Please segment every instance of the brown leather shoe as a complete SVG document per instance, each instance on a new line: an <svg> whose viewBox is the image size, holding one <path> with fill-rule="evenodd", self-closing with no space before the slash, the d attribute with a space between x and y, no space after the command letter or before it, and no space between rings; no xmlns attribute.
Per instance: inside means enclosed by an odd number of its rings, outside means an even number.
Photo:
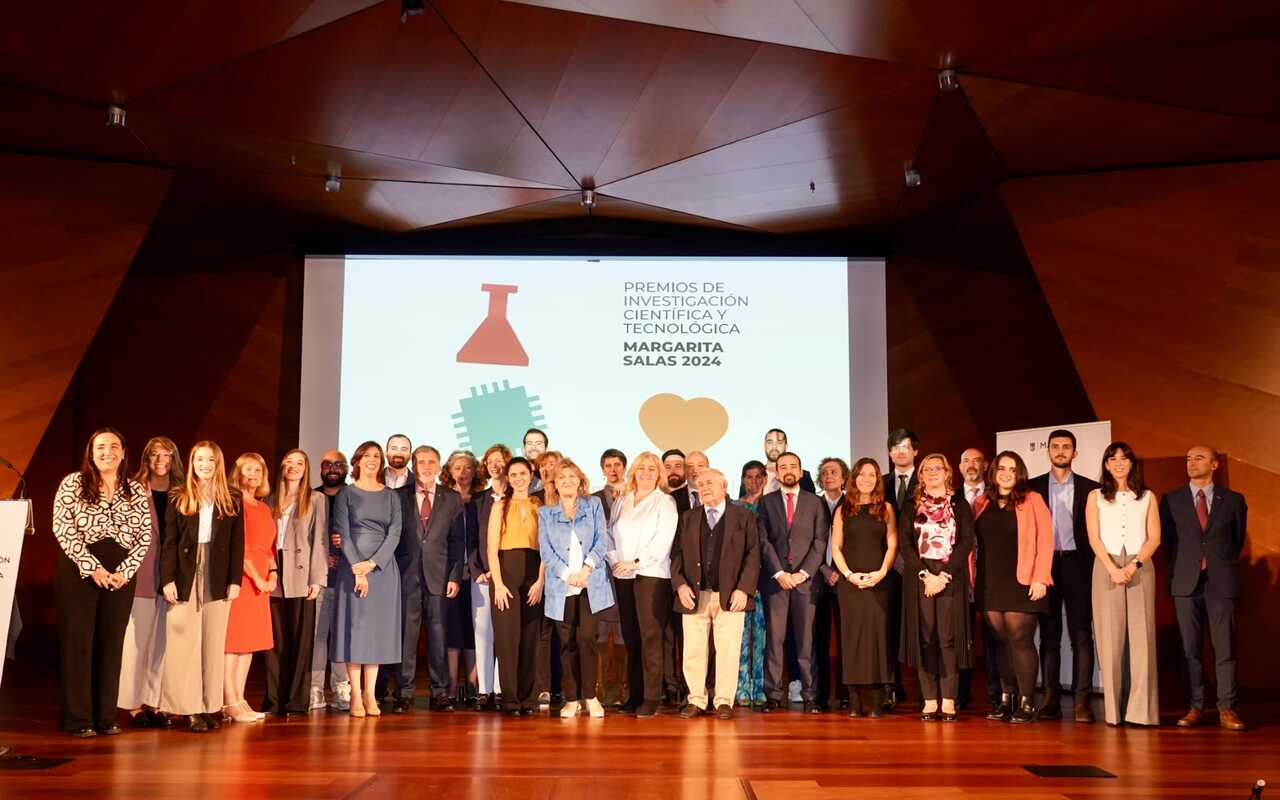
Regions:
<svg viewBox="0 0 1280 800"><path fill-rule="evenodd" d="M1229 709L1219 711L1219 717L1220 727L1228 730L1239 731L1245 730L1247 726L1241 719L1234 710Z"/></svg>
<svg viewBox="0 0 1280 800"><path fill-rule="evenodd" d="M1077 723L1085 723L1090 724L1096 721L1095 716L1089 705L1085 704L1080 704L1075 706L1074 715L1074 721Z"/></svg>
<svg viewBox="0 0 1280 800"><path fill-rule="evenodd" d="M1205 723L1203 710L1193 707L1181 718L1176 723L1178 727L1189 728L1197 727Z"/></svg>

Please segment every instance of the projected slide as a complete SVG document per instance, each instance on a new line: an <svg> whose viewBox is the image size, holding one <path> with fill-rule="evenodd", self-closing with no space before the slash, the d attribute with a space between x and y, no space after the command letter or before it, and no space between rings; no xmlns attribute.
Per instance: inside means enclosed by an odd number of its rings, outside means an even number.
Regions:
<svg viewBox="0 0 1280 800"><path fill-rule="evenodd" d="M347 256L341 266L340 374L337 378L337 440L343 448L401 431L446 453L459 447L479 452L500 441L519 453L526 428L545 429L552 448L578 460L592 477L601 450L614 446L632 455L642 450L701 449L736 482L743 461L760 457L765 430L781 426L809 465L826 454L848 456L851 430L849 263L844 259L391 258Z"/></svg>

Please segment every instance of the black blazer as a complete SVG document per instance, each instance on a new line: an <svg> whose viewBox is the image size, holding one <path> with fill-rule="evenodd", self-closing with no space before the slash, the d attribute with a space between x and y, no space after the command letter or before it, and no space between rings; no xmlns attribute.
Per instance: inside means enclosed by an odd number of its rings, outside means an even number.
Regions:
<svg viewBox="0 0 1280 800"><path fill-rule="evenodd" d="M758 585L761 565L756 520L749 510L729 500L722 517L718 521L715 530L723 535L720 554L719 597L722 609L728 612L733 590L742 590L748 597L747 610L754 610L754 594ZM679 601L678 590L681 586L690 586L696 595L702 579L701 562L701 531L707 520L702 507L681 513L672 551L671 566L672 590L678 593L674 599L674 609L680 613L693 613Z"/></svg>
<svg viewBox="0 0 1280 800"><path fill-rule="evenodd" d="M1165 494L1160 500L1161 538L1170 562L1170 589L1173 596L1191 596L1199 582L1201 557L1207 561L1206 593L1217 597L1236 598L1241 594L1238 561L1246 539L1247 505L1243 495L1215 483L1207 530L1202 532L1196 512L1194 499L1190 486L1186 485Z"/></svg>
<svg viewBox="0 0 1280 800"><path fill-rule="evenodd" d="M1077 551L1090 550L1085 514L1088 494L1100 486L1097 482L1073 472L1074 491L1072 509L1073 534ZM1053 511L1050 499L1049 488L1050 473L1046 473L1030 479L1029 484L1031 489L1039 494L1049 506L1051 515Z"/></svg>
<svg viewBox="0 0 1280 800"><path fill-rule="evenodd" d="M450 575L458 575L449 580L470 580L472 576L471 567L473 550L478 546L478 519L479 495L474 495L463 504L458 494L459 510L454 518L448 538Z"/></svg>
<svg viewBox="0 0 1280 800"><path fill-rule="evenodd" d="M953 578L943 593L957 599L951 605L949 626L955 637L958 666L966 669L972 665L971 636L972 613L969 601L969 559L976 543L975 524L972 508L958 491L951 496L953 514L956 521L956 536L951 555L938 571L948 572ZM906 518L898 517L899 548L904 564L902 602L902 632L899 645L898 659L918 669L926 663L923 653L919 608L923 592L917 574L923 569L934 570L925 566L918 549L919 535L915 525L915 505L913 501Z"/></svg>
<svg viewBox="0 0 1280 800"><path fill-rule="evenodd" d="M897 502L897 496L895 467L891 466L890 470L883 475L883 487L886 500L893 508L901 529L903 516L902 511ZM917 466L913 471L907 485L908 511L914 514L914 496L918 486L919 470Z"/></svg>
<svg viewBox="0 0 1280 800"><path fill-rule="evenodd" d="M454 530L454 520L461 511L461 500L459 495L441 484L437 484L432 511L426 532L422 531L416 500L416 483L410 483L396 490L402 505L402 534L396 549L396 559L402 575L415 574L420 576L428 592L435 595L443 595L446 581L461 581L461 564L450 561L450 552L461 552L462 543L450 541Z"/></svg>
<svg viewBox="0 0 1280 800"><path fill-rule="evenodd" d="M159 588L175 582L179 602L185 602L190 599L195 576L199 529L199 514L185 515L179 512L174 502L170 502L166 510L164 528L161 541L159 573ZM214 600L226 599L228 586L242 584L244 557L244 529L237 499L235 516L221 516L215 507L208 550L209 568L209 595Z"/></svg>
<svg viewBox="0 0 1280 800"><path fill-rule="evenodd" d="M783 492L779 490L762 495L757 505L757 520L760 540L762 569L766 580L762 584L762 589L769 591L782 589L770 577L780 571L792 572L804 570L811 578L795 590L808 592L814 580L820 578L819 568L825 563L826 546L831 527L831 517L824 500L811 492L799 491L796 496L796 506L791 527L787 526ZM786 558L788 552L793 556L788 562Z"/></svg>
<svg viewBox="0 0 1280 800"><path fill-rule="evenodd" d="M691 508L691 499L689 495L689 486L687 482L676 489L671 489L669 492L676 504L678 513L682 515Z"/></svg>
<svg viewBox="0 0 1280 800"><path fill-rule="evenodd" d="M599 499L602 505L606 521L610 520L612 508L613 499L611 490L607 487L593 493L593 496Z"/></svg>
<svg viewBox="0 0 1280 800"><path fill-rule="evenodd" d="M471 579L490 572L487 550L487 538L489 518L495 503L492 493L488 488L471 500L475 507L477 524L475 547L470 549L468 555L468 572Z"/></svg>

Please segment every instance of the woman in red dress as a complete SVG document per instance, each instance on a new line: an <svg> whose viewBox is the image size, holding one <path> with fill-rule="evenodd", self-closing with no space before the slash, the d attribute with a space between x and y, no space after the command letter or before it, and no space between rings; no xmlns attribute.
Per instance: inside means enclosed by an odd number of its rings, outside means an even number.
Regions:
<svg viewBox="0 0 1280 800"><path fill-rule="evenodd" d="M262 499L269 493L268 475L265 460L257 453L246 453L237 459L228 482L240 492L245 535L243 580L240 595L231 603L225 648L224 715L237 722L260 722L265 715L250 708L243 696L253 653L273 648L269 598L278 581L278 566L275 559L277 527L270 508Z"/></svg>

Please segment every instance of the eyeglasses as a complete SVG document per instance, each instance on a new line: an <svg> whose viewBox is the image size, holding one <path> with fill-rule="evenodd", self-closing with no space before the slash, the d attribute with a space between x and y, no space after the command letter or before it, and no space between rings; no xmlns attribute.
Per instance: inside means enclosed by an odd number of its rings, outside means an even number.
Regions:
<svg viewBox="0 0 1280 800"><path fill-rule="evenodd" d="M321 462L321 468L338 467L344 467L348 464L344 461L326 461Z"/></svg>
<svg viewBox="0 0 1280 800"><path fill-rule="evenodd" d="M891 452L908 452L914 449L909 442L902 442L888 449Z"/></svg>
<svg viewBox="0 0 1280 800"><path fill-rule="evenodd" d="M919 468L922 473L931 474L943 473L947 470L944 467L936 465Z"/></svg>

